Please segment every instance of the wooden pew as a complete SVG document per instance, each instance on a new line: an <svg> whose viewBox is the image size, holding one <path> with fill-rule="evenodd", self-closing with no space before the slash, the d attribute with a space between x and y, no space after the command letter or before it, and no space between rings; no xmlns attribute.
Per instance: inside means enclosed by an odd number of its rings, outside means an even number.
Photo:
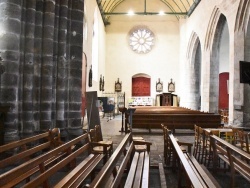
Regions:
<svg viewBox="0 0 250 188"><path fill-rule="evenodd" d="M153 113L137 114L135 110L135 112L132 118L132 128L147 129L149 130L149 132L153 129L160 129L161 127L161 123L165 124L169 129L173 130L173 134L175 131L175 129L192 129L194 128L194 124L196 124L203 128L217 128L221 126L220 115L218 114L203 113L191 114L167 114L161 113L163 114Z"/></svg>
<svg viewBox="0 0 250 188"><path fill-rule="evenodd" d="M63 143L60 139L60 129L56 128L53 129L48 131L44 133L40 134L27 138L16 141L0 146L0 155L4 157L1 158L0 165L0 169L6 168L10 168L14 166L20 165L22 163L42 154L43 153L56 147L62 144Z"/></svg>
<svg viewBox="0 0 250 188"><path fill-rule="evenodd" d="M118 146L112 155L95 178L88 187L116 187L120 186L125 187L133 187L131 186L140 187L148 187L149 179L149 157L150 147L151 143L143 141L132 141L132 136L129 132L124 138ZM127 171L127 176L126 181L124 185L121 184L121 179ZM119 160L122 160L118 168L116 168ZM126 151L126 147L129 143L129 147ZM121 156L126 152L125 157Z"/></svg>
<svg viewBox="0 0 250 188"><path fill-rule="evenodd" d="M250 182L250 164L249 166L250 160L250 154L233 145L222 139L214 135L210 136L212 146L213 148L213 167L215 172L219 171L218 170L218 158L219 158L226 162L230 167L231 178L230 181L230 187L234 187L235 185L235 176L236 172L237 172L243 176L244 178Z"/></svg>
<svg viewBox="0 0 250 188"><path fill-rule="evenodd" d="M139 106L135 107L131 107L131 109L136 109L136 114L142 114L150 112L153 112L157 114L198 114L211 114L213 113L204 112L196 110L193 110L181 107L163 106L142 106Z"/></svg>
<svg viewBox="0 0 250 188"><path fill-rule="evenodd" d="M204 166L200 165L194 157L189 153L183 152L180 147L176 140L172 134L169 134L169 139L170 139L173 146L174 152L174 154L176 158L179 162L179 166L178 167L180 172L179 174L179 178L178 187L181 187L181 184L183 179L184 178L180 175L184 173L186 178L187 187L201 188L202 187L220 187L220 186L210 173L206 170Z"/></svg>
<svg viewBox="0 0 250 188"><path fill-rule="evenodd" d="M204 112L196 110L191 110L186 108L180 107L160 106L152 106L148 107L140 107L130 108L136 110L133 114L132 121L132 128L144 129L148 129L150 133L151 129L159 129L161 128L160 124L162 123L166 125L169 129L173 130L173 134L176 129L193 129L194 124L196 124L203 128L217 128L221 126L221 119L219 114Z"/></svg>
<svg viewBox="0 0 250 188"><path fill-rule="evenodd" d="M80 136L37 157L33 159L29 160L5 173L0 175L0 187L11 187L20 183L24 187L38 187L42 185L44 187L51 187L55 185L50 185L49 178L61 169L68 165L71 168L76 167L69 173L76 176L70 176L70 179L66 181L60 182L62 186L70 181L70 183L79 177L83 181L83 176L86 177L94 170L96 166L102 159L104 155L101 154L99 155L90 154L90 144L87 133ZM82 162L76 166L76 158L83 157ZM28 178L31 180L27 182L23 181ZM51 160L55 158L57 160ZM38 172L35 175L34 172ZM72 147L74 149L72 152ZM50 162L53 161L53 163Z"/></svg>

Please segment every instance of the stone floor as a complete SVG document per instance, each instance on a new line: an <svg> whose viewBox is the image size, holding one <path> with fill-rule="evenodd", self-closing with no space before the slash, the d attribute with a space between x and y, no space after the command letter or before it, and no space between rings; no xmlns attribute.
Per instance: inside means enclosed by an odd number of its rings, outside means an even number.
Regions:
<svg viewBox="0 0 250 188"><path fill-rule="evenodd" d="M150 188L156 188L160 187L160 183L158 171L155 167L162 161L163 157L163 139L162 130L156 130L158 129L153 130L149 134L148 130L138 129L133 129L133 136L141 136L147 141L153 142L152 143L150 157L150 165L153 167L150 170ZM101 118L101 123L103 138L108 140L112 140L114 144L114 149L116 148L122 139L124 137L125 133L120 132L121 128L121 115L117 115L115 118L108 121L107 117ZM194 141L194 134L193 130L176 130L175 136L179 139L177 140L193 143ZM178 174L173 172L170 167L166 167L165 170L166 178L168 187L173 188L177 187L177 178ZM214 176L223 188L230 187L230 178L229 173L220 172ZM237 177L236 187L243 188L250 188L250 183L240 176Z"/></svg>

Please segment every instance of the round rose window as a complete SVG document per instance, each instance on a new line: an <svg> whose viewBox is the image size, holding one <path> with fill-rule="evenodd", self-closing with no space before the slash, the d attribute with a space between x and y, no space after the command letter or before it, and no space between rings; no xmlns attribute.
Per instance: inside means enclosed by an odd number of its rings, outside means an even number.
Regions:
<svg viewBox="0 0 250 188"><path fill-rule="evenodd" d="M154 36L152 32L148 29L144 28L140 29L136 29L132 31L129 37L129 44L132 50L136 52L137 53L148 53L152 48L154 44Z"/></svg>

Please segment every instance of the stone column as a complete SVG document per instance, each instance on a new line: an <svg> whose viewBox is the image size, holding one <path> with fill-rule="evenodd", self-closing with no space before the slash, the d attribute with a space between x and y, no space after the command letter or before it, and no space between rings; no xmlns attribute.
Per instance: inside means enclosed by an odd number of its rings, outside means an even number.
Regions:
<svg viewBox="0 0 250 188"><path fill-rule="evenodd" d="M67 122L66 121L66 114L65 116L67 101L67 65L69 57L68 50L67 36L68 34L67 25L69 20L68 19L68 2L66 1L60 1L59 7L60 11L59 15L58 36L58 48L57 71L57 75L56 80L57 78L56 91L56 126L61 129L61 135L64 137L68 136L67 135L65 130Z"/></svg>
<svg viewBox="0 0 250 188"><path fill-rule="evenodd" d="M81 117L81 106L82 84L82 58L83 34L82 36L83 28L83 8L84 6L83 1L71 1L72 3L70 11L69 9L71 21L69 27L70 54L70 59L68 73L68 128L71 135L77 136L82 134Z"/></svg>
<svg viewBox="0 0 250 188"><path fill-rule="evenodd" d="M36 130L40 132L40 107L41 87L42 83L41 76L42 54L42 45L43 31L42 33L43 27L43 19L44 13L43 15L44 5L43 0L37 0L36 3L36 18L35 23L36 21L35 28L34 48L34 71L33 80L34 78L33 87L33 107L34 125Z"/></svg>
<svg viewBox="0 0 250 188"><path fill-rule="evenodd" d="M20 87L19 85L20 91L20 112L19 110L20 116L20 123L22 126L22 132L24 137L30 136L34 133L35 129L34 119L33 112L33 96L34 74L34 37L35 35L36 1L24 1L23 8L23 14L22 23L23 27L21 37L21 41L22 57L20 63Z"/></svg>
<svg viewBox="0 0 250 188"><path fill-rule="evenodd" d="M41 91L40 112L40 130L43 131L48 130L48 129L53 127L52 116L52 107L54 102L53 95L53 90L52 86L53 82L53 46L54 32L55 10L55 2L52 0L46 0L44 3L43 30L42 28L43 33L42 44L42 55L41 76Z"/></svg>
<svg viewBox="0 0 250 188"><path fill-rule="evenodd" d="M5 143L19 139L18 130L18 93L19 71L20 47L21 18L22 12L22 1L3 1L0 5L0 20L1 24L0 39L1 37L0 46L0 55L3 60L2 62L5 67L5 71L2 75L1 89L0 98L1 105L10 105L10 110L7 115L7 118L5 124L5 133L4 137Z"/></svg>

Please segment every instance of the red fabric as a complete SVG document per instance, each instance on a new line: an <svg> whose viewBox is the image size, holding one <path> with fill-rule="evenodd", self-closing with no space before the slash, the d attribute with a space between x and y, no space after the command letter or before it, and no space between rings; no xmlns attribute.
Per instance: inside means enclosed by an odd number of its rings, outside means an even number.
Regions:
<svg viewBox="0 0 250 188"><path fill-rule="evenodd" d="M228 89L230 88L228 88L229 73L227 72L223 72L225 73L220 73L219 76L219 109L228 109L229 103L229 98Z"/></svg>
<svg viewBox="0 0 250 188"><path fill-rule="evenodd" d="M140 77L135 77L137 78L132 78L132 96L150 96L150 78Z"/></svg>

